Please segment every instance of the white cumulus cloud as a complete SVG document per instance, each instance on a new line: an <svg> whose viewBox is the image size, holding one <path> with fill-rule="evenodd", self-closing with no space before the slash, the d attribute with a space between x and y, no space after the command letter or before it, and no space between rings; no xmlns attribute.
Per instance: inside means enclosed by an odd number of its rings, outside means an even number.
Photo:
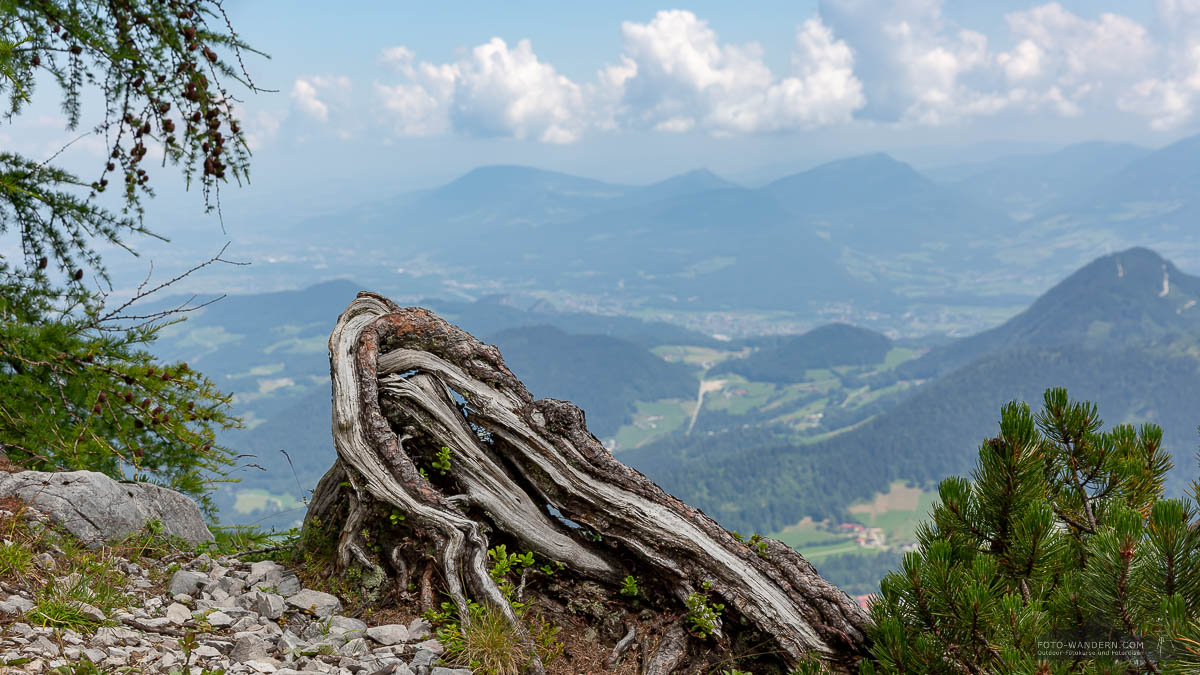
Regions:
<svg viewBox="0 0 1200 675"><path fill-rule="evenodd" d="M1152 128L1167 129L1194 122L1200 107L1200 0L1158 0L1154 29L1118 13L1076 14L1054 1L1007 13L1001 26L960 26L943 13L945 0L819 0L817 15L796 25L789 67L772 70L760 45L723 42L709 23L689 10L663 10L645 22L625 21L620 25L621 51L587 82L574 82L536 54L528 39L511 44L497 37L466 51L462 57L443 63L421 61L404 45L384 49L378 60L392 73L374 83L375 111L397 136L467 135L571 143L587 134L638 129L669 133L705 133L716 136L797 131L864 121L898 124L945 125L1001 113L1074 117L1105 109L1143 116ZM298 109L316 120L329 119L334 90L318 77L298 79L291 93Z"/></svg>
<svg viewBox="0 0 1200 675"><path fill-rule="evenodd" d="M617 101L618 117L635 126L646 126L665 131L687 131L698 127L715 134L764 132L807 128L848 121L854 110L865 104L861 87L853 72L854 55L845 43L835 39L831 31L815 17L798 27L791 75L777 78L764 63L762 50L755 42L741 46L721 43L715 31L690 11L661 11L648 24L622 23L623 49L622 65L605 70L600 78L618 91L607 96Z"/></svg>
<svg viewBox="0 0 1200 675"><path fill-rule="evenodd" d="M426 136L456 131L472 135L537 140L553 143L568 143L577 140L584 126L584 101L581 87L557 72L552 65L539 60L528 40L521 40L511 49L503 39L494 38L488 42L473 48L467 57L449 64L414 63L414 55L405 47L391 47L382 53L381 60L395 70L401 81L395 84L375 83L375 91L383 110L398 134L405 136Z"/></svg>
<svg viewBox="0 0 1200 675"><path fill-rule="evenodd" d="M344 100L349 94L352 85L348 77L342 76L314 76L297 78L292 86L291 97L301 111L310 117L324 123L329 120L330 106L329 99Z"/></svg>

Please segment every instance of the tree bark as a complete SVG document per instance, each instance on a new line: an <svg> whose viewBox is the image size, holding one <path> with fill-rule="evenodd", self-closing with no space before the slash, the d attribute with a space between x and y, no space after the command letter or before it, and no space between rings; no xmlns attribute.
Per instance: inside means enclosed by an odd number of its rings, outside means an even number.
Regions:
<svg viewBox="0 0 1200 675"><path fill-rule="evenodd" d="M814 651L838 667L851 667L866 651L866 615L853 599L818 575L810 563L787 545L766 538L764 547L749 546L698 510L669 495L642 474L616 460L586 428L583 412L569 402L534 398L505 365L496 347L484 344L424 308L402 308L377 295L362 292L341 315L329 341L333 390L333 436L339 460L316 489L308 517L339 520L338 556L340 565L378 565L360 539L362 529L387 509L403 515L405 525L432 543L435 563L446 590L465 618L469 600L493 604L516 626L516 616L488 572L489 543L502 536L544 559L561 562L572 575L617 589L627 574L671 594L676 617L683 616L686 598L698 593L726 606L715 633L726 640L731 632L753 630L772 639L781 663L791 667ZM429 463L441 447L451 448L449 470L443 475ZM414 564L388 565L406 577ZM379 558L403 558L398 547ZM670 643L676 648L679 629L670 629ZM670 654L672 669L685 658Z"/></svg>

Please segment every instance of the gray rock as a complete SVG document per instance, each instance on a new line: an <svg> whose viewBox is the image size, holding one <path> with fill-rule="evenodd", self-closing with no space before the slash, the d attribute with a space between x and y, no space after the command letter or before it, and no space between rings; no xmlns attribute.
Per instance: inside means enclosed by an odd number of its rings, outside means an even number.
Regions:
<svg viewBox="0 0 1200 675"><path fill-rule="evenodd" d="M468 668L455 668L439 667L441 666L432 668L431 675L472 675L472 671Z"/></svg>
<svg viewBox="0 0 1200 675"><path fill-rule="evenodd" d="M201 645L193 650L192 654L201 658L215 658L220 656L220 652L214 647L210 645Z"/></svg>
<svg viewBox="0 0 1200 675"><path fill-rule="evenodd" d="M235 621L230 615L221 611L217 611L207 615L206 619L210 625L217 628L222 628L231 626Z"/></svg>
<svg viewBox="0 0 1200 675"><path fill-rule="evenodd" d="M406 626L398 624L388 624L386 625L374 626L367 628L366 635L376 642L384 646L388 646L409 641L409 632Z"/></svg>
<svg viewBox="0 0 1200 675"><path fill-rule="evenodd" d="M413 659L409 664L411 668L416 669L429 668L439 656L432 651L427 649L418 649Z"/></svg>
<svg viewBox="0 0 1200 675"><path fill-rule="evenodd" d="M104 622L108 617L101 610L90 604L81 602L78 607L83 616L91 620L98 622Z"/></svg>
<svg viewBox="0 0 1200 675"><path fill-rule="evenodd" d="M417 617L407 627L409 634L409 640L421 640L427 638L431 633L432 626L429 621L421 617Z"/></svg>
<svg viewBox="0 0 1200 675"><path fill-rule="evenodd" d="M298 577L294 574L290 574L283 577L275 587L275 592L279 595L285 597L291 596L301 590L301 583Z"/></svg>
<svg viewBox="0 0 1200 675"><path fill-rule="evenodd" d="M251 563L249 572L246 578L247 583L252 586L259 585L275 585L281 580L286 569L274 561L261 561Z"/></svg>
<svg viewBox="0 0 1200 675"><path fill-rule="evenodd" d="M425 649L433 652L439 656L444 653L445 649L436 639L430 639L416 645L416 649L419 650Z"/></svg>
<svg viewBox="0 0 1200 675"><path fill-rule="evenodd" d="M177 602L174 602L166 608L165 616L171 623L180 625L186 622L192 618L191 611L187 606Z"/></svg>
<svg viewBox="0 0 1200 675"><path fill-rule="evenodd" d="M340 650L341 654L352 657L362 657L370 654L370 648L363 638L355 638L345 643Z"/></svg>
<svg viewBox="0 0 1200 675"><path fill-rule="evenodd" d="M237 632L242 631L249 631L256 630L260 628L257 618L252 616L246 616L237 620L230 630Z"/></svg>
<svg viewBox="0 0 1200 675"><path fill-rule="evenodd" d="M53 657L58 656L60 652L58 645L43 635L39 635L29 646L35 651Z"/></svg>
<svg viewBox="0 0 1200 675"><path fill-rule="evenodd" d="M278 646L281 651L288 652L302 647L307 643L298 636L290 630L284 630L283 634L279 637Z"/></svg>
<svg viewBox="0 0 1200 675"><path fill-rule="evenodd" d="M175 595L185 595L190 596L197 592L203 585L209 581L208 577L202 573L185 570L178 570L173 575L168 585L168 593Z"/></svg>
<svg viewBox="0 0 1200 675"><path fill-rule="evenodd" d="M230 659L236 662L242 662L259 659L268 657L269 644L261 638L256 636L245 636L236 641L230 653Z"/></svg>
<svg viewBox="0 0 1200 675"><path fill-rule="evenodd" d="M12 595L7 599L0 602L0 613L11 615L20 615L29 611L33 608L34 604L31 599L18 595Z"/></svg>
<svg viewBox="0 0 1200 675"><path fill-rule="evenodd" d="M287 597L286 603L303 611L309 612L322 619L330 616L341 610L342 606L340 601L337 597L330 594L310 589L303 589Z"/></svg>
<svg viewBox="0 0 1200 675"><path fill-rule="evenodd" d="M222 578L218 582L217 587L232 596L240 595L246 591L246 583L239 579L227 576Z"/></svg>
<svg viewBox="0 0 1200 675"><path fill-rule="evenodd" d="M360 620L339 615L335 615L328 618L328 633L339 636L346 640L350 640L363 637L367 629L367 624Z"/></svg>
<svg viewBox="0 0 1200 675"><path fill-rule="evenodd" d="M267 593L256 591L253 593L254 603L251 608L261 615L272 620L279 618L282 614L285 608L285 602L282 596L272 593Z"/></svg>
<svg viewBox="0 0 1200 675"><path fill-rule="evenodd" d="M142 531L148 522L157 521L162 525L164 534L178 536L193 545L213 540L196 503L180 493L148 483L120 483L101 473L88 471L58 472L25 471L0 474L0 497L14 496L44 512L55 522L59 523L90 548L98 548L106 542Z"/></svg>

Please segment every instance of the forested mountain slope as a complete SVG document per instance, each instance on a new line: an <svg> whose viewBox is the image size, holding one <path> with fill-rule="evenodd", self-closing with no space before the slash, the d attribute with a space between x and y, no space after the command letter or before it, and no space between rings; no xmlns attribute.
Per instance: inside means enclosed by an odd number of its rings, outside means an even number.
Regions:
<svg viewBox="0 0 1200 675"><path fill-rule="evenodd" d="M1117 349L1134 346L1163 346L1179 342L1185 350L1200 334L1200 278L1181 273L1173 264L1147 248L1135 248L1096 259L1049 290L1024 311L997 327L933 350L929 354L898 369L897 377L927 378L946 373L986 354L1007 348L1076 345L1099 349Z"/></svg>
<svg viewBox="0 0 1200 675"><path fill-rule="evenodd" d="M933 351L921 359L900 366L886 378L935 377L897 405L858 426L816 442L800 443L784 429L732 429L701 437L678 436L650 444L628 460L684 499L699 505L728 526L774 532L807 516L827 518L854 501L885 490L892 480L903 479L927 484L966 469L979 443L993 431L1000 406L1012 399L1038 402L1044 389L1065 385L1073 397L1099 402L1110 424L1151 421L1164 427L1166 444L1182 467L1169 481L1177 489L1191 470L1190 458L1200 417L1200 377L1197 366L1198 279L1183 274L1147 249L1134 249L1099 259L1052 289L1028 310L998 328ZM1164 269L1168 279L1167 293L1162 294Z"/></svg>

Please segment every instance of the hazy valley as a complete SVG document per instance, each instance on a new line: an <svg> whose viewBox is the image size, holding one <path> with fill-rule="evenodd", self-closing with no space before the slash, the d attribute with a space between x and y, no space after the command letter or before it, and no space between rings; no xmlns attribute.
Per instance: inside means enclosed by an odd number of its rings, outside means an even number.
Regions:
<svg viewBox="0 0 1200 675"><path fill-rule="evenodd" d="M165 358L187 360L235 395L247 427L221 439L245 456L239 482L220 490L222 516L241 522L284 527L301 518L305 496L331 462L326 340L337 315L359 290L369 289L437 311L501 350L511 368L537 396L572 400L586 411L590 428L617 456L729 527L777 536L805 551L833 579L864 593L913 539L912 529L932 502L936 481L968 469L976 447L993 430L1001 404L1016 398L1037 405L1044 389L1055 385L1100 403L1109 424L1152 421L1163 426L1178 467L1171 483L1177 491L1191 475L1200 390L1200 280L1183 271L1200 266L1195 229L1188 224L1200 182L1200 140L1189 139L1158 151L1108 144L1083 144L1038 158L1018 157L921 173L882 154L848 159L748 189L701 170L645 187L621 186L521 167L481 168L446 186L296 225L311 251L289 262L249 268L272 286L331 271L353 276L288 291L231 295L167 330L155 349ZM335 240L362 248L337 251ZM1157 171L1155 181L1130 179Z"/></svg>

